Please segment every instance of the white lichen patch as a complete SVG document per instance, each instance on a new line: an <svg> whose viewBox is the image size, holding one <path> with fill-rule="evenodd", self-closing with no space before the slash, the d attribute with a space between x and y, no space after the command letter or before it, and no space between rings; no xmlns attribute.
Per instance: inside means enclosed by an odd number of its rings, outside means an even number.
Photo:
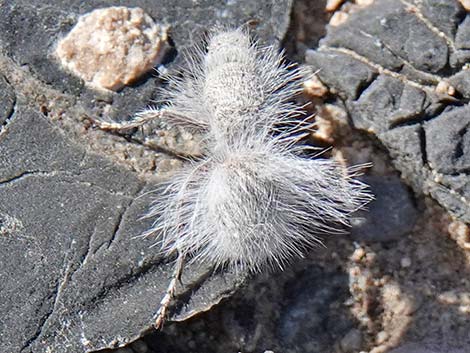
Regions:
<svg viewBox="0 0 470 353"><path fill-rule="evenodd" d="M115 91L134 81L161 61L167 47L167 28L158 24L140 8L114 7L95 10L80 17L77 23L67 36L60 40L56 49L56 54L62 64L65 68L85 81L94 88L107 89Z"/></svg>

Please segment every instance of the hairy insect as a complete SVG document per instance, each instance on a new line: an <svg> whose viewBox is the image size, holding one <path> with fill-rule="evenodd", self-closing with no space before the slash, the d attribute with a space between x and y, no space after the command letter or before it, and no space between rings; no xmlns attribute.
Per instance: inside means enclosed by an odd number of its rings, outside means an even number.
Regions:
<svg viewBox="0 0 470 353"><path fill-rule="evenodd" d="M200 132L203 136L203 156L188 162L186 166L161 187L148 213L155 221L145 235L155 235L165 255L179 254L175 273L157 314L156 327L162 323L186 258L219 266L230 266L238 270L256 272L268 267L283 267L291 258L301 256L312 246L319 242L319 235L341 231L343 225L347 225L349 215L371 199L364 184L354 178L358 168L346 169L331 159L303 157L309 148L298 143L310 131L312 124L298 117L303 113L292 101L294 96L301 91L304 74L300 69L288 66L274 47L261 48L251 42L249 35L241 29L226 31L217 29L209 38L206 52L200 48L197 55L190 58L190 67L182 78L173 79L173 89L168 93L170 104L161 108L144 110L132 121L122 124L100 122L102 129L121 129L132 128L154 119L165 119L169 124L180 125Z"/></svg>

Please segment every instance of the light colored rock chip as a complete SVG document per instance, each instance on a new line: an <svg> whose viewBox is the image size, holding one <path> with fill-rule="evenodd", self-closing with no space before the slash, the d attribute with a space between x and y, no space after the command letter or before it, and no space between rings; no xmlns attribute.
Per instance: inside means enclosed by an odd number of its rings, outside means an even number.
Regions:
<svg viewBox="0 0 470 353"><path fill-rule="evenodd" d="M355 1L356 5L358 5L362 7L368 6L372 4L374 0L357 0Z"/></svg>
<svg viewBox="0 0 470 353"><path fill-rule="evenodd" d="M332 16L329 23L332 27L336 27L339 26L345 22L349 16L350 15L346 12L342 11L336 11Z"/></svg>
<svg viewBox="0 0 470 353"><path fill-rule="evenodd" d="M320 81L316 75L313 75L311 78L303 83L304 92L308 95L314 97L321 97L325 96L328 92L328 90L326 86Z"/></svg>
<svg viewBox="0 0 470 353"><path fill-rule="evenodd" d="M59 41L56 49L56 53L62 65L70 71L85 81L94 88L107 89L115 91L134 81L161 61L167 47L167 28L157 24L140 8L111 7L95 10L82 16L66 37Z"/></svg>
<svg viewBox="0 0 470 353"><path fill-rule="evenodd" d="M329 12L333 12L339 9L339 8L344 1L345 0L327 0L326 7L325 5L325 10Z"/></svg>
<svg viewBox="0 0 470 353"><path fill-rule="evenodd" d="M470 11L470 0L459 0L461 4L464 8L466 11Z"/></svg>

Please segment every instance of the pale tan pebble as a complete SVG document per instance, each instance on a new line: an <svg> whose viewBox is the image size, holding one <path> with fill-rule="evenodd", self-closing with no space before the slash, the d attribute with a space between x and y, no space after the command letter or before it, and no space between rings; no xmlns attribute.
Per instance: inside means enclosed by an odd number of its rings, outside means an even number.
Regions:
<svg viewBox="0 0 470 353"><path fill-rule="evenodd" d="M452 290L450 291L449 291L439 294L438 297L439 302L443 303L444 304L457 304L459 301L459 299L456 292Z"/></svg>
<svg viewBox="0 0 470 353"><path fill-rule="evenodd" d="M413 313L416 309L415 305L413 305L413 302L407 298L403 298L403 300L401 301L395 306L393 311L397 314L402 315L409 315Z"/></svg>
<svg viewBox="0 0 470 353"><path fill-rule="evenodd" d="M463 292L459 294L459 296L461 303L466 305L470 305L470 293L468 292Z"/></svg>
<svg viewBox="0 0 470 353"><path fill-rule="evenodd" d="M165 159L160 161L159 161L156 167L160 173L171 173L182 166L182 162L178 160L172 159Z"/></svg>
<svg viewBox="0 0 470 353"><path fill-rule="evenodd" d="M325 5L325 10L328 12L333 12L339 9L339 8L342 4L345 1L343 0L327 0L326 7Z"/></svg>
<svg viewBox="0 0 470 353"><path fill-rule="evenodd" d="M303 84L304 93L309 96L314 97L323 97L328 93L328 89L320 80L317 75L313 75L309 78L311 79L306 80Z"/></svg>
<svg viewBox="0 0 470 353"><path fill-rule="evenodd" d="M455 220L450 223L448 227L448 231L451 236L457 238L461 239L469 243L470 239L470 227L466 224L460 221Z"/></svg>
<svg viewBox="0 0 470 353"><path fill-rule="evenodd" d="M448 225L447 230L450 236L462 249L466 250L470 250L470 226L458 220L454 220Z"/></svg>
<svg viewBox="0 0 470 353"><path fill-rule="evenodd" d="M403 257L402 259L401 257L400 264L402 268L409 268L411 265L411 259L408 257Z"/></svg>
<svg viewBox="0 0 470 353"><path fill-rule="evenodd" d="M462 6L466 11L470 11L470 0L459 0Z"/></svg>
<svg viewBox="0 0 470 353"><path fill-rule="evenodd" d="M349 269L350 287L351 292L357 294L361 293L365 293L369 287L373 285L373 280L370 271L367 269L363 269L358 266L353 266Z"/></svg>
<svg viewBox="0 0 470 353"><path fill-rule="evenodd" d="M334 106L330 104L323 104L316 106L317 110L315 118L317 126L317 130L311 135L315 138L325 142L329 145L333 145L338 136L339 136L350 131L347 121L347 113L342 109Z"/></svg>
<svg viewBox="0 0 470 353"><path fill-rule="evenodd" d="M466 305L462 305L458 307L459 312L460 312L464 314L469 314L470 312L470 306Z"/></svg>
<svg viewBox="0 0 470 353"><path fill-rule="evenodd" d="M161 61L167 48L167 28L157 24L140 8L130 8L118 6L98 9L80 17L77 23L67 35L59 41L55 52L61 64L68 70L85 81L89 85L95 88L115 91L132 82L151 69Z"/></svg>
<svg viewBox="0 0 470 353"><path fill-rule="evenodd" d="M455 95L456 91L454 87L453 86L449 86L447 91L448 95L453 96Z"/></svg>
<svg viewBox="0 0 470 353"><path fill-rule="evenodd" d="M336 11L332 16L328 24L334 27L339 26L346 22L346 21L349 16L349 14L345 12L341 11Z"/></svg>
<svg viewBox="0 0 470 353"><path fill-rule="evenodd" d="M345 125L347 124L347 112L343 109L337 106L330 104L325 104L320 107L319 108L318 114L319 114L323 117L328 120L334 121L338 124Z"/></svg>
<svg viewBox="0 0 470 353"><path fill-rule="evenodd" d="M354 262L360 262L362 258L366 255L366 251L361 247L360 247L356 249L355 250L351 256L351 260Z"/></svg>
<svg viewBox="0 0 470 353"><path fill-rule="evenodd" d="M355 3L359 6L364 7L372 5L374 2L374 0L355 0Z"/></svg>
<svg viewBox="0 0 470 353"><path fill-rule="evenodd" d="M376 336L376 343L380 345L386 342L389 338L390 337L388 333L384 331L380 331Z"/></svg>
<svg viewBox="0 0 470 353"><path fill-rule="evenodd" d="M354 277L358 276L361 272L361 268L358 266L352 266L349 270L350 277Z"/></svg>
<svg viewBox="0 0 470 353"><path fill-rule="evenodd" d="M318 115L319 116L315 116L316 128L314 132L312 132L312 137L317 140L322 141L327 144L332 145L334 142L334 130L335 130L332 122Z"/></svg>
<svg viewBox="0 0 470 353"><path fill-rule="evenodd" d="M452 86L446 81L440 81L437 85L435 89L435 92L439 94L447 95L451 96L455 95L455 88Z"/></svg>
<svg viewBox="0 0 470 353"><path fill-rule="evenodd" d="M408 295L403 294L398 284L394 283L387 283L383 288L383 300L385 308L387 311L392 313L401 317L409 315L414 312L417 308L412 299Z"/></svg>
<svg viewBox="0 0 470 353"><path fill-rule="evenodd" d="M467 242L462 245L462 246L464 250L470 250L470 242Z"/></svg>

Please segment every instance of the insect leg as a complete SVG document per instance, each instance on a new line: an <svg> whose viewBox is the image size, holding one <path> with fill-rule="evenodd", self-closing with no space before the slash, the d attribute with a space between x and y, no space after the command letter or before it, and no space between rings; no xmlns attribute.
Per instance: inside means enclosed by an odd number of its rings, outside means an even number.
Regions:
<svg viewBox="0 0 470 353"><path fill-rule="evenodd" d="M154 326L157 330L162 327L170 304L173 298L176 290L176 285L182 274L183 267L185 256L185 254L181 252L178 252L178 256L173 274L165 294L160 303L160 306L157 312L155 321Z"/></svg>

